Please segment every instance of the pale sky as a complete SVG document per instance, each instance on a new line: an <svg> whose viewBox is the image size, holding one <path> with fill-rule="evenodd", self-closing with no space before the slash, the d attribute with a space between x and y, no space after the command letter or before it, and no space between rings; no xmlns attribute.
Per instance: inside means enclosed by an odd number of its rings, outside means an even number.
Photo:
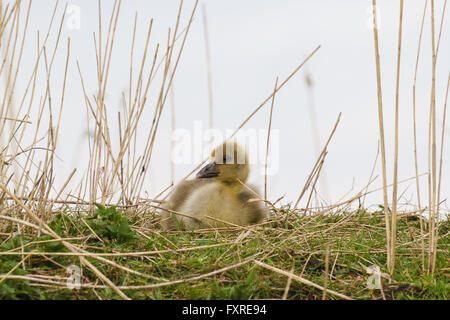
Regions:
<svg viewBox="0 0 450 320"><path fill-rule="evenodd" d="M320 44L320 49L275 97L272 128L279 131L279 171L268 179L269 199L274 200L284 195L283 203L296 200L317 157L311 120L311 100L305 84L305 75L309 72L314 84L312 92L321 147L330 133L338 114L342 112L341 122L329 147L324 169L330 201L337 201L353 187L353 195L367 184L376 157L379 138L375 63L371 8L372 0L326 0L304 1L235 0L219 1L200 1L174 81L174 102L177 128L193 132L196 121L201 121L206 129L208 117L208 96L206 76L205 46L201 3L205 4L209 29L215 128L223 130L235 128L272 92L277 75L282 81ZM92 33L98 31L97 1L73 0L66 3L80 7L80 29L72 29L64 25L60 49L55 61L54 84L61 85L66 54L66 38L71 37L71 59L69 67L68 86L59 146L57 150L59 171L56 183L62 184L75 166L81 174L88 143L83 136L86 126L85 107L76 62L79 62L88 91L92 96L96 89L95 53ZM165 45L168 28L174 26L179 2L174 0L123 0L113 54L106 102L111 111L111 119L116 119L120 104L121 91L128 90L128 76L131 39L134 14L138 11L138 28L135 53L137 62L142 55L149 18L154 18L150 58L157 42ZM399 181L414 176L412 128L412 86L421 18L425 0L405 1L400 78L400 102ZM393 161L394 117L399 1L383 0L378 2L380 50L388 174L388 181L392 182ZM431 82L431 45L430 6L426 16L417 84L417 102L419 170L423 174L427 169L428 117ZM163 113L150 171L144 189L151 195L157 194L170 183L170 100ZM36 30L40 29L41 37L46 32L54 1L34 1L22 71L22 83L17 87L18 97L23 92L36 55ZM442 127L442 113L447 79L450 68L449 16L447 12L444 22L437 65L436 96L439 140ZM450 154L450 126L447 125L441 199L447 198L450 192L450 175L448 161ZM258 130L267 128L270 106L270 102L243 128ZM411 180L400 185L399 196L406 190L401 202L415 198L415 183ZM180 179L199 163L175 166L175 179ZM185 0L181 27L185 27L194 1ZM261 168L254 168L250 181L263 188L264 177L259 172ZM114 1L102 1L104 29ZM154 103L150 103L144 114L142 130L151 122ZM439 29L443 0L436 0L436 34ZM382 204L381 192L367 198L366 205ZM374 175L380 175L369 189L381 187L381 168L378 160ZM423 203L426 198L427 178L422 176ZM322 180L317 191L326 194ZM64 4L62 1L57 17L58 24ZM265 139L259 147L264 153ZM112 136L118 127L111 126ZM57 39L54 31L50 43Z"/></svg>

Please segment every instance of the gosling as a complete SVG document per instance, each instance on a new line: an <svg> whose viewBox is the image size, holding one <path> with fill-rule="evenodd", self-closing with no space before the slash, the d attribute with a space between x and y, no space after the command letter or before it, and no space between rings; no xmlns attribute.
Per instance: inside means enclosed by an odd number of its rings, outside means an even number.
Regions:
<svg viewBox="0 0 450 320"><path fill-rule="evenodd" d="M192 230L211 227L217 228L238 225L242 226L258 223L265 219L268 215L268 211L258 198L259 194L254 186L245 187L250 171L248 157L244 149L235 142L225 142L212 152L210 162L197 173L196 179L183 181L176 186L172 194L162 208L181 213L186 215L164 212L162 214L162 226L164 230L183 229Z"/></svg>

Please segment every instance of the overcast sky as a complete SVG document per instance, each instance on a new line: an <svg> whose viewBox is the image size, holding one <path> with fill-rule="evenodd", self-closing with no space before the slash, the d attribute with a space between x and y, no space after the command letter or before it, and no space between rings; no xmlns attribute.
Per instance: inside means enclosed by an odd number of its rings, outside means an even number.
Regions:
<svg viewBox="0 0 450 320"><path fill-rule="evenodd" d="M268 180L269 197L272 201L284 195L283 202L295 201L317 157L311 111L315 112L320 147L326 141L340 111L343 117L330 145L318 191L328 201L337 201L351 189L356 193L367 184L376 156L379 137L375 62L371 4L370 0L317 0L313 1L291 0L237 0L217 1L200 1L174 81L174 102L177 128L193 132L196 125L208 126L208 97L202 11L201 3L205 4L209 30L215 129L235 129L272 92L277 75L282 82L319 44L320 49L294 77L276 95L273 114L274 139L278 169ZM80 8L80 28L64 25L62 37L64 41L55 62L54 83L59 84L63 75L65 59L65 38L71 37L71 59L69 67L68 89L58 152L60 171L56 182L62 184L74 166L82 170L87 152L85 107L76 63L78 59L89 92L93 96L97 85L93 35L98 29L98 11L96 1L75 0L66 2ZM128 88L128 73L132 30L135 12L138 12L138 30L136 40L136 57L142 56L149 19L154 17L154 27L151 40L151 56L157 41L165 45L168 28L174 26L179 2L174 0L123 0L113 54L106 101L114 119L120 107L120 93ZM400 104L399 181L414 176L412 128L412 88L420 25L425 0L405 1L400 79ZM380 49L388 165L388 179L392 182L395 90L399 5L399 1L383 0L378 2ZM428 7L425 25L417 85L417 102L419 170L423 174L427 169L428 116L431 82L431 48L430 7ZM149 175L144 188L151 195L155 195L170 183L170 104L164 109ZM54 1L34 1L23 68L23 80L16 91L23 91L36 55L36 30L46 31ZM449 13L445 17L439 51L436 84L438 132L440 136L445 89L450 66ZM450 126L447 126L442 195L441 200L450 194L449 154ZM243 129L267 129L270 108L269 102ZM415 196L414 180L400 185L399 195L405 191L402 203ZM199 163L175 165L175 177L178 181ZM250 181L263 187L262 164L254 167ZM188 0L184 2L182 27L186 26L194 2ZM102 1L104 30L114 1ZM436 0L436 27L438 31L444 1ZM374 175L380 175L369 189L381 187L381 168L378 160ZM381 192L367 198L367 204L378 204L382 202ZM150 125L154 104L143 114L144 122ZM305 81L306 74L310 75L314 86L308 91ZM424 198L427 177L421 177ZM265 137L259 147L265 153ZM55 41L56 32L50 40Z"/></svg>

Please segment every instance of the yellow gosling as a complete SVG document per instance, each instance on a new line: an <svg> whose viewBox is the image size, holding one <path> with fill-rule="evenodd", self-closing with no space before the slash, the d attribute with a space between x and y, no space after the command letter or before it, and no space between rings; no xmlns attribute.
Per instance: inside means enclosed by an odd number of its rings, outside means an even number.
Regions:
<svg viewBox="0 0 450 320"><path fill-rule="evenodd" d="M247 181L250 171L248 157L244 149L234 142L229 142L221 145L212 152L210 163L198 172L195 180L186 180L177 185L164 207L170 210L181 212L194 218L174 214L162 213L162 225L165 230L170 230L178 227L189 230L211 227L225 227L235 225L248 225L260 222L267 217L268 213L261 201L251 201L257 197L249 190L242 185ZM253 191L258 193L253 186L249 186Z"/></svg>

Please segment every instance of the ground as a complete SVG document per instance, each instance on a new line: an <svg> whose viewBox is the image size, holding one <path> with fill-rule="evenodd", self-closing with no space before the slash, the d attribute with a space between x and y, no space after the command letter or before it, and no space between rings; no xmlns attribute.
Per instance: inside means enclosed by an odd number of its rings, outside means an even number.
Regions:
<svg viewBox="0 0 450 320"><path fill-rule="evenodd" d="M387 273L384 219L382 209L373 213L362 209L331 214L324 212L294 214L288 206L277 208L269 220L257 226L230 229L163 232L159 227L157 214L149 211L139 213L132 208L121 209L100 207L85 217L64 212L55 213L48 219L49 225L59 236L87 251L97 255L85 258L93 265L128 297L134 299L339 299L347 297L354 299L448 299L449 283L449 240L450 222L444 221L440 226L436 269L434 274L427 274L427 231L423 245L421 239L420 219L413 214L400 214L398 224L395 272L391 277L381 276L382 289L369 289L367 284L370 276L366 268L375 265L380 267L382 273ZM0 299L121 299L120 295L102 280L85 265L81 265L81 289L67 289L68 266L80 266L80 258L74 255L59 241L55 241L52 236L39 234L31 227L22 226L22 235L11 234L17 230L17 223L1 222L0 275L8 274L7 278L0 278ZM314 284L288 278L286 271ZM115 255L104 255L102 260L97 259L100 253L115 253ZM322 287L330 289L325 296ZM426 253L422 259L422 248Z"/></svg>

